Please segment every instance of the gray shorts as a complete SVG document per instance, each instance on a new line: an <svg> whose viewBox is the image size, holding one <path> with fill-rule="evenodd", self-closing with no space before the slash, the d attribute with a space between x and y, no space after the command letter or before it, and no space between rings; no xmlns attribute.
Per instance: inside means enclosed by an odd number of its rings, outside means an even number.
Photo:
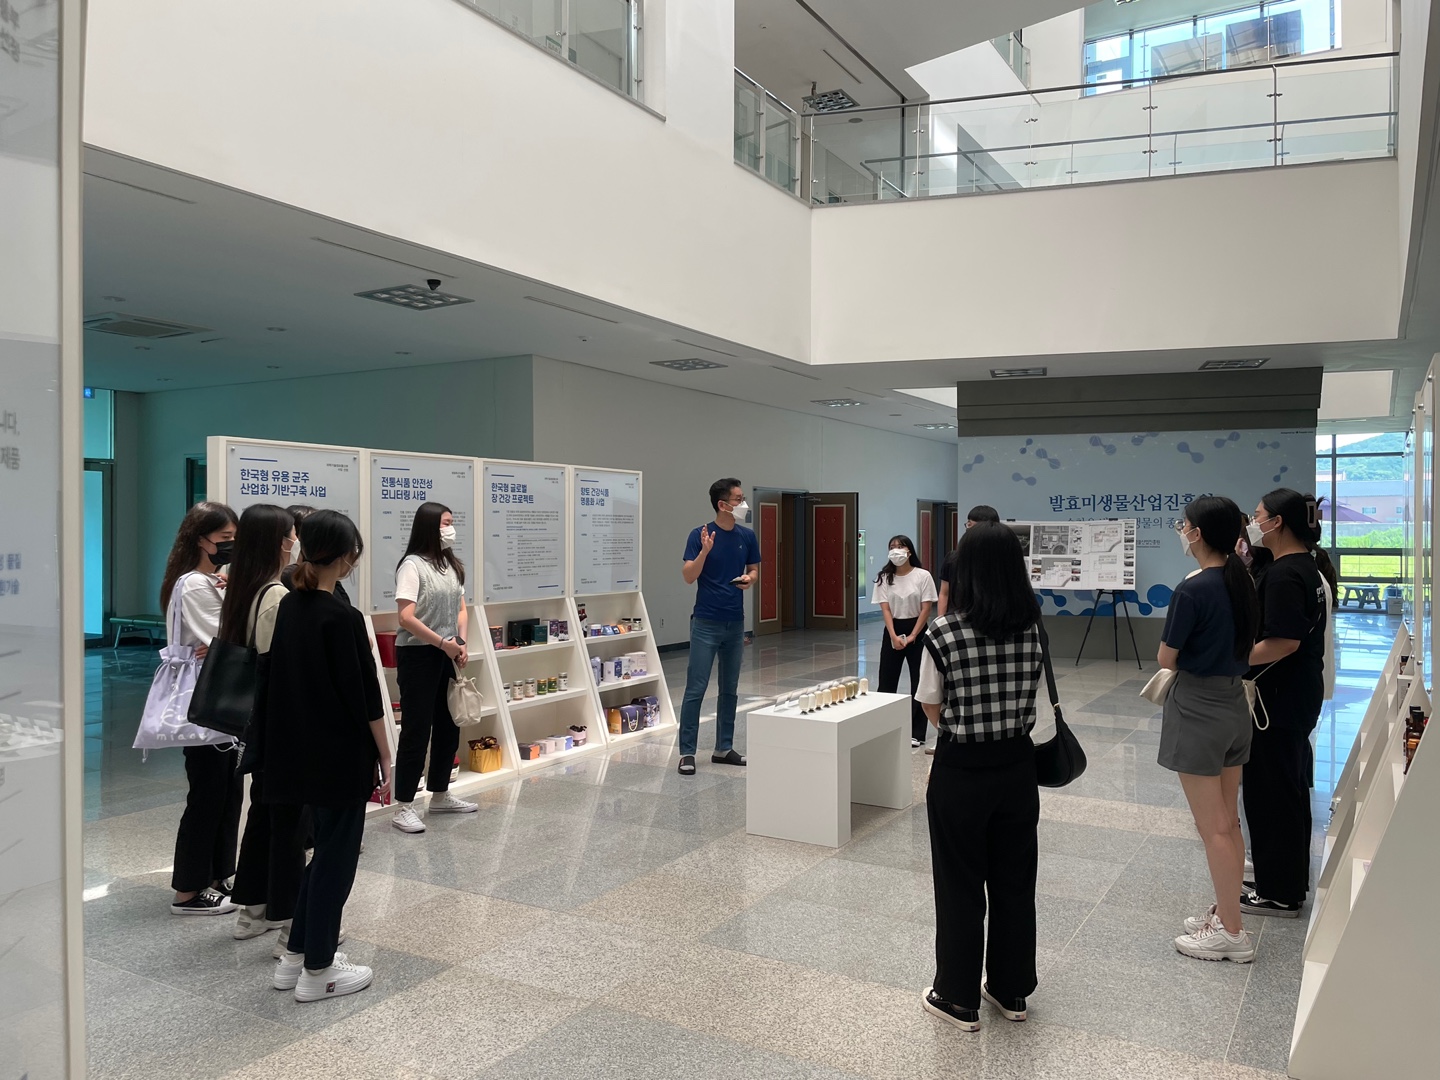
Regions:
<svg viewBox="0 0 1440 1080"><path fill-rule="evenodd" d="M1253 730L1242 678L1222 676L1201 677L1180 670L1164 703L1158 764L1175 772L1205 776L1220 776L1223 767L1242 766L1249 760Z"/></svg>

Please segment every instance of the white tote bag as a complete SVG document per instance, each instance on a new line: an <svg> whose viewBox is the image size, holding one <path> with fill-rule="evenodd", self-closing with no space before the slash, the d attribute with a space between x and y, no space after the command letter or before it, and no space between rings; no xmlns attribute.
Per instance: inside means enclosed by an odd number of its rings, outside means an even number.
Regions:
<svg viewBox="0 0 1440 1080"><path fill-rule="evenodd" d="M453 721L458 728L480 723L483 709L483 697L474 678L464 674L457 664L455 674L447 689L447 704Z"/></svg>
<svg viewBox="0 0 1440 1080"><path fill-rule="evenodd" d="M169 614L170 633L169 642L160 652L160 663L153 678L133 747L141 750L198 745L230 744L236 741L228 735L189 723L187 713L203 661L195 656L195 647L177 644L181 634L181 610L180 597L184 581L183 576L172 592Z"/></svg>

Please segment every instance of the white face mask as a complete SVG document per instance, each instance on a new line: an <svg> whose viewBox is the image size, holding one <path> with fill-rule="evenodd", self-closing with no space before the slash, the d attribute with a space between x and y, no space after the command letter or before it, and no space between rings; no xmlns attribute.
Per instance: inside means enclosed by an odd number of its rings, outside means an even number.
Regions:
<svg viewBox="0 0 1440 1080"><path fill-rule="evenodd" d="M888 555L889 561L897 567L904 565L909 561L909 555L907 550L902 548L889 549Z"/></svg>
<svg viewBox="0 0 1440 1080"><path fill-rule="evenodd" d="M1182 529L1177 531L1177 533L1183 554L1188 557L1192 554L1193 542L1186 536L1186 530Z"/></svg>
<svg viewBox="0 0 1440 1080"><path fill-rule="evenodd" d="M300 547L298 539L290 541L290 548L286 556L286 561L287 565L292 565L298 562Z"/></svg>
<svg viewBox="0 0 1440 1080"><path fill-rule="evenodd" d="M1247 537L1251 547L1264 546L1264 539L1267 534L1260 523L1253 521L1247 526Z"/></svg>
<svg viewBox="0 0 1440 1080"><path fill-rule="evenodd" d="M443 544L448 547L453 546L457 538L457 533L455 528L452 524L451 526L442 526L440 529L440 538Z"/></svg>
<svg viewBox="0 0 1440 1080"><path fill-rule="evenodd" d="M748 523L750 516L750 508L748 503L743 498L739 503L735 504L729 511L737 523L743 524Z"/></svg>

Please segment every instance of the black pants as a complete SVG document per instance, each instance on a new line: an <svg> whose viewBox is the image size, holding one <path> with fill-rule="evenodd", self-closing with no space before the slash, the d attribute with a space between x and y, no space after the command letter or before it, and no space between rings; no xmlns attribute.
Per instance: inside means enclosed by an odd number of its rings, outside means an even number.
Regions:
<svg viewBox="0 0 1440 1080"><path fill-rule="evenodd" d="M238 772L239 754L234 748L211 746L186 746L183 751L188 787L186 806L177 832L171 885L176 892L198 892L235 874L239 819L243 800L242 777Z"/></svg>
<svg viewBox="0 0 1440 1080"><path fill-rule="evenodd" d="M925 743L929 724L922 708L914 699L918 684L921 660L924 647L919 634L909 642L904 650L896 650L891 643L890 633L886 632L883 639L880 659L878 688L881 693L897 693L902 667L908 665L910 677L910 690L912 702L912 738ZM901 635L909 634L916 629L918 619L892 619L895 632Z"/></svg>
<svg viewBox="0 0 1440 1080"><path fill-rule="evenodd" d="M315 847L313 856L303 873L288 943L290 951L305 953L304 967L313 971L323 970L333 962L339 936L343 909L353 886L362 842L366 803L356 802L333 806L314 806Z"/></svg>
<svg viewBox="0 0 1440 1080"><path fill-rule="evenodd" d="M1309 890L1312 830L1310 790L1313 779L1313 753L1308 737L1315 724L1278 724L1272 720L1271 727L1253 733L1250 759L1243 769L1242 796L1250 837L1256 890L1262 898L1289 904L1303 903Z"/></svg>
<svg viewBox="0 0 1440 1080"><path fill-rule="evenodd" d="M293 917L305 863L302 830L302 807L286 805L266 805L263 796L263 772L257 770L252 777L250 806L240 846L232 901L247 906L265 905L267 920L284 921Z"/></svg>
<svg viewBox="0 0 1440 1080"><path fill-rule="evenodd" d="M1022 760L988 767L965 767L968 747L945 739L938 743L927 794L936 910L936 973L932 987L940 997L962 1008L979 1008L982 964L991 993L1002 1000L1029 996L1036 987L1036 899L1039 801L1033 753L1026 738ZM986 931L987 891L989 900L988 942Z"/></svg>
<svg viewBox="0 0 1440 1080"><path fill-rule="evenodd" d="M395 765L395 799L406 804L414 800L429 746L427 788L433 795L447 791L459 741L459 731L449 713L447 691L454 674L454 662L440 649L426 644L397 647L397 674L401 696L401 727Z"/></svg>

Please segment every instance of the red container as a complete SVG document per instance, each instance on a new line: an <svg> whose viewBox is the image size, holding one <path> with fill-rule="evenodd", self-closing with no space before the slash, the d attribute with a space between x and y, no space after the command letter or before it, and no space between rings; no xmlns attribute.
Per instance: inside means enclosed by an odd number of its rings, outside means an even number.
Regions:
<svg viewBox="0 0 1440 1080"><path fill-rule="evenodd" d="M396 656L396 632L376 632L376 640L382 667L394 669L397 665Z"/></svg>

